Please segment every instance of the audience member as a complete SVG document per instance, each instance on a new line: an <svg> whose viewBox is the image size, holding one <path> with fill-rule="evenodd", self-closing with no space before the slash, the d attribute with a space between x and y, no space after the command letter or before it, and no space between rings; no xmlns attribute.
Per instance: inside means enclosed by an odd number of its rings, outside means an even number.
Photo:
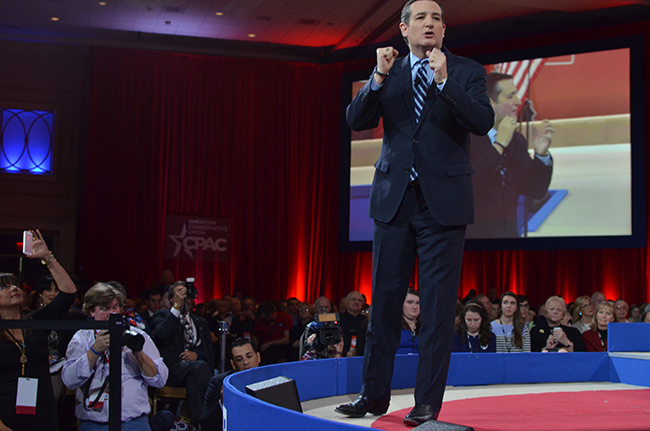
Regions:
<svg viewBox="0 0 650 431"><path fill-rule="evenodd" d="M226 335L226 343L235 339L227 330L232 325L232 318L230 311L229 302L224 299L221 300L215 299L209 302L210 304L206 319L210 328L211 346L213 350L213 355L216 359L216 364L219 368L222 362L221 359L221 340L222 336ZM226 331L222 331L222 326L225 327ZM223 362L225 366L227 362Z"/></svg>
<svg viewBox="0 0 650 431"><path fill-rule="evenodd" d="M642 317L642 323L650 323L650 310L646 310Z"/></svg>
<svg viewBox="0 0 650 431"><path fill-rule="evenodd" d="M629 317L629 322L641 322L641 307L638 305L634 304L630 306Z"/></svg>
<svg viewBox="0 0 650 431"><path fill-rule="evenodd" d="M236 338L246 338L252 340L257 346L257 340L254 339L254 332L256 319L255 312L255 302L251 297L246 297L241 300L242 305L240 314L233 317L229 331L232 336Z"/></svg>
<svg viewBox="0 0 650 431"><path fill-rule="evenodd" d="M140 298L137 298L135 302L135 311L140 315L144 317L147 313L147 305L144 299Z"/></svg>
<svg viewBox="0 0 650 431"><path fill-rule="evenodd" d="M500 308L500 304L497 302L498 303L491 302L490 309L488 312L488 317L492 320L496 320L499 316Z"/></svg>
<svg viewBox="0 0 650 431"><path fill-rule="evenodd" d="M56 403L58 407L65 393L65 387L61 379L61 369L65 360L65 354L68 345L75 332L74 330L51 330L47 337L48 341L48 354L53 391ZM47 275L40 278L35 291L38 295L39 301L39 309L48 305L59 293L58 287L52 276ZM80 320L85 319L85 316L75 311L67 311L62 320Z"/></svg>
<svg viewBox="0 0 650 431"><path fill-rule="evenodd" d="M341 330L344 342L343 352L343 356L363 356L365 345L365 339L368 321L368 317L361 313L364 303L363 296L357 291L352 291L345 297L346 311L340 314L340 322Z"/></svg>
<svg viewBox="0 0 650 431"><path fill-rule="evenodd" d="M419 292L413 288L409 287L403 303L402 316L402 328L400 342L399 346L397 350L397 354L418 354L418 335L422 322L420 316L420 299Z"/></svg>
<svg viewBox="0 0 650 431"><path fill-rule="evenodd" d="M495 335L496 343L496 352L531 352L530 333L525 325L523 325L519 308L518 296L512 292L504 292L501 297L499 304L499 317L491 322L491 331Z"/></svg>
<svg viewBox="0 0 650 431"><path fill-rule="evenodd" d="M276 307L273 302L268 301L261 304L258 309L259 317L256 322L255 327L254 334L260 344L259 349L262 359L262 364L265 365L286 361L290 359L291 346L289 344L289 332L293 324L290 316L286 313L277 311Z"/></svg>
<svg viewBox="0 0 650 431"><path fill-rule="evenodd" d="M330 300L326 297L325 296L321 296L315 300L313 307L313 314L331 313L333 310L332 304Z"/></svg>
<svg viewBox="0 0 650 431"><path fill-rule="evenodd" d="M556 296L552 296L545 302L545 308L546 312L545 316L538 316L535 321L531 334L531 347L532 351L564 351L568 352L581 351L585 351L585 349L581 334L577 329L561 324L562 319L567 311L565 302L562 297Z"/></svg>
<svg viewBox="0 0 650 431"><path fill-rule="evenodd" d="M591 296L591 301L594 309L597 309L598 305L606 300L605 296L602 292L598 291L595 291Z"/></svg>
<svg viewBox="0 0 650 431"><path fill-rule="evenodd" d="M477 291L476 290L472 288L462 299L461 302L464 304L470 301L476 297L477 293Z"/></svg>
<svg viewBox="0 0 650 431"><path fill-rule="evenodd" d="M211 306L209 311L210 319L217 322L226 321L230 327L232 320L230 312L230 307L228 302L224 300L215 300L217 299L211 301Z"/></svg>
<svg viewBox="0 0 650 431"><path fill-rule="evenodd" d="M532 326L532 317L530 317L530 312L531 308L529 300L526 296L522 295L517 295L518 300L519 304L519 310L521 318L522 323L526 330L530 330Z"/></svg>
<svg viewBox="0 0 650 431"><path fill-rule="evenodd" d="M0 430L58 430L58 419L49 368L48 353L48 332L10 328L0 331L0 361L2 365L0 369ZM49 250L39 230L31 231L34 236L32 255L27 258L42 260L61 291L51 302L29 316L32 320L51 319L59 319L63 317L74 302L77 288L65 270L58 262ZM0 320L22 320L26 318L22 312L24 293L16 276L10 273L0 273ZM34 391L35 411L33 415L17 413L17 393L20 378L28 378L37 379L37 390Z"/></svg>
<svg viewBox="0 0 650 431"><path fill-rule="evenodd" d="M298 309L301 303L297 298L293 297L292 297L287 300L288 313L292 319L294 326L298 322L299 318L299 314Z"/></svg>
<svg viewBox="0 0 650 431"><path fill-rule="evenodd" d="M590 297L586 296L581 296L576 299L573 311L573 327L579 330L581 334L592 329L592 325L594 321L594 309Z"/></svg>
<svg viewBox="0 0 650 431"><path fill-rule="evenodd" d="M491 304L492 304L489 298L484 294L478 294L473 298L472 302L475 302L481 304L484 308L489 317L491 311Z"/></svg>
<svg viewBox="0 0 650 431"><path fill-rule="evenodd" d="M606 302L599 304L596 315L590 329L582 334L583 340L587 351L592 352L598 352L607 351L607 342L608 324L616 321L616 317L613 306Z"/></svg>
<svg viewBox="0 0 650 431"><path fill-rule="evenodd" d="M617 320L616 321L620 323L628 323L628 315L629 307L627 302L623 299L617 299L614 303L614 308Z"/></svg>
<svg viewBox="0 0 650 431"><path fill-rule="evenodd" d="M223 396L223 381L229 374L257 367L261 364L261 357L255 346L250 339L244 338L238 338L230 344L231 357L230 362L232 370L224 372L210 378L203 405L203 410L200 422L203 430L216 430L222 428L223 414L222 410L223 406L222 400Z"/></svg>
<svg viewBox="0 0 650 431"><path fill-rule="evenodd" d="M242 310L242 305L240 299L236 297L234 297L229 300L230 310L231 321L230 323L232 326L232 320L233 320L239 316Z"/></svg>
<svg viewBox="0 0 650 431"><path fill-rule="evenodd" d="M455 331L452 343L452 352L491 353L496 352L496 338L490 329L487 313L482 305L471 301L464 306L461 315L460 322Z"/></svg>
<svg viewBox="0 0 650 431"><path fill-rule="evenodd" d="M289 314L289 310L287 300L281 300L277 302L276 310L280 312L288 315Z"/></svg>
<svg viewBox="0 0 650 431"><path fill-rule="evenodd" d="M169 379L166 385L186 388L189 408L190 421L194 425L198 424L201 416L201 409L209 379L214 373L214 360L208 324L206 320L190 313L193 306L193 300L187 298L187 290L184 282L179 281L172 284L169 289L168 296L173 305L170 310L161 310L154 315L154 339L169 370Z"/></svg>
<svg viewBox="0 0 650 431"><path fill-rule="evenodd" d="M71 340L66 353L67 360L63 366L62 379L67 387L75 390L76 398L75 412L79 422L79 431L108 430L109 415L108 396L110 335L108 330L79 330ZM151 409L148 400L147 386L159 388L164 386L168 376L168 371L155 345L146 332L134 327L129 327L130 334L125 340L121 353L122 369L122 397L121 418L123 430L150 430L148 415ZM125 297L120 290L106 283L97 283L86 293L84 301L84 311L90 318L100 321L107 321L111 314L120 314L123 308Z"/></svg>
<svg viewBox="0 0 650 431"><path fill-rule="evenodd" d="M338 313L341 314L345 313L347 310L347 299L348 298L344 297L339 301Z"/></svg>
<svg viewBox="0 0 650 431"><path fill-rule="evenodd" d="M153 315L157 312L163 307L161 302L163 294L161 294L159 288L151 288L146 291L144 298L146 306L146 312L142 316L147 324L150 330L153 330Z"/></svg>

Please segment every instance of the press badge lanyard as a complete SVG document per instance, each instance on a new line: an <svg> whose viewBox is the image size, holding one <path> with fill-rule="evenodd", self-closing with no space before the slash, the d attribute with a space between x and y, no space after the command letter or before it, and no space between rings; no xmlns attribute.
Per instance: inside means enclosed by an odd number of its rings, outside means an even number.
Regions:
<svg viewBox="0 0 650 431"><path fill-rule="evenodd" d="M5 329L5 331L10 337L19 350L21 355L19 359L21 366L21 376L18 378L16 394L16 414L32 415L36 415L36 408L38 385L38 378L25 378L25 365L28 360L26 353L26 339L24 331L22 329L21 331L23 338L22 343L18 341L14 335L9 331Z"/></svg>
<svg viewBox="0 0 650 431"><path fill-rule="evenodd" d="M23 343L19 342L13 334L5 328L5 332L10 336L12 340L19 350L21 354L19 360L21 364L21 376L25 377L25 364L27 363L28 359L26 355L25 335L23 330L21 330L23 337Z"/></svg>

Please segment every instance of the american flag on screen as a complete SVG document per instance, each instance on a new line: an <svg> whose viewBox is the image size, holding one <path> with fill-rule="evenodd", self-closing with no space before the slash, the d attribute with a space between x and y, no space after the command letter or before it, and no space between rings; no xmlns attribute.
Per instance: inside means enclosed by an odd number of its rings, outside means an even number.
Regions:
<svg viewBox="0 0 650 431"><path fill-rule="evenodd" d="M542 68L546 60L545 58L537 58L528 60L516 61L500 63L493 65L493 70L500 73L511 74L518 91L518 96L522 101L526 100L526 97L530 84L538 74Z"/></svg>

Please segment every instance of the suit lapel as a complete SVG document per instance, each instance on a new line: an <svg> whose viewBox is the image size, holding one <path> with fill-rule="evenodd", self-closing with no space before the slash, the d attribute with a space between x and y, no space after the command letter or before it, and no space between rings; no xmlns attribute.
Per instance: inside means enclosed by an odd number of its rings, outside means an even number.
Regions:
<svg viewBox="0 0 650 431"><path fill-rule="evenodd" d="M421 114L422 118L426 117L426 116L434 103L438 93L440 92L437 87L436 83L433 81L427 92L427 96L425 100L425 105ZM455 71L456 61L455 56L448 51L444 46L443 51L447 58L447 69L448 79L452 77ZM424 122L420 121L416 126L415 119L414 118L414 124L416 129ZM414 113L414 102L412 101L413 106L412 110ZM415 115L412 116L415 118ZM411 95L413 94L411 91Z"/></svg>
<svg viewBox="0 0 650 431"><path fill-rule="evenodd" d="M394 66L395 72L395 77L399 84L400 91L402 95L405 106L405 108L409 114L414 129L416 128L414 95L413 91L411 69L408 55L399 60L397 64Z"/></svg>

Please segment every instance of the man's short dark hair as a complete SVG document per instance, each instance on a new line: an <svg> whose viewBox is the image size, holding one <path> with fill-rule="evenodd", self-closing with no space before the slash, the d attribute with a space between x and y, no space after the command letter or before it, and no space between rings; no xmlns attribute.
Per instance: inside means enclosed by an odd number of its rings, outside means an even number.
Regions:
<svg viewBox="0 0 650 431"><path fill-rule="evenodd" d="M497 102L502 89L498 83L504 80L513 79L513 75L496 72L492 72L487 75L487 92L490 99Z"/></svg>
<svg viewBox="0 0 650 431"><path fill-rule="evenodd" d="M148 302L151 298L151 297L156 295L160 295L162 296L158 286L153 286L148 289L144 292L143 299Z"/></svg>
<svg viewBox="0 0 650 431"><path fill-rule="evenodd" d="M401 14L401 18L400 21L408 25L410 20L411 12L411 5L417 1L425 1L423 0L408 0L403 7ZM445 13L443 8L439 1L435 0L427 0L429 1L433 1L437 3L441 10L441 18L444 25L445 19Z"/></svg>
<svg viewBox="0 0 650 431"><path fill-rule="evenodd" d="M239 337L232 342L230 346L230 351L232 356L232 350L235 348L241 347L245 345L250 345L256 354L258 351L257 347L255 345L250 339L242 337Z"/></svg>
<svg viewBox="0 0 650 431"><path fill-rule="evenodd" d="M520 294L518 295L517 296L519 304L523 303L524 302L530 302L528 298L525 296Z"/></svg>

